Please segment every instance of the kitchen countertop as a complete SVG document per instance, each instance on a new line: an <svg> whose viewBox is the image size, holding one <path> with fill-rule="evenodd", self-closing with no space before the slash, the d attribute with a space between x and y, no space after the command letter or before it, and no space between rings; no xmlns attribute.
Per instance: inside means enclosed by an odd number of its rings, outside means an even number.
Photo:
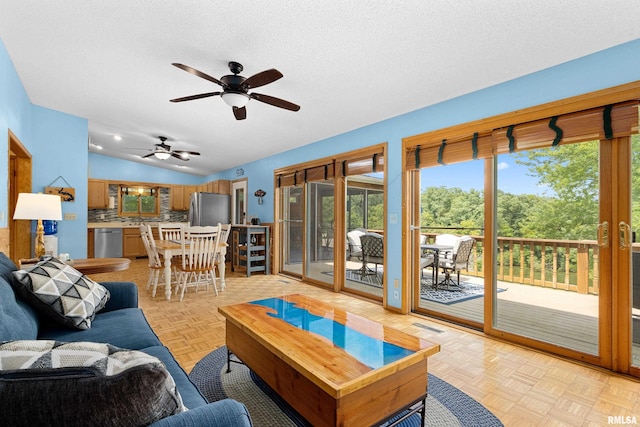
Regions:
<svg viewBox="0 0 640 427"><path fill-rule="evenodd" d="M88 229L103 228L137 228L140 226L140 222L136 222L130 221L132 222L98 222L88 223ZM153 227L157 227L158 223L156 222L150 222L144 224L149 224Z"/></svg>

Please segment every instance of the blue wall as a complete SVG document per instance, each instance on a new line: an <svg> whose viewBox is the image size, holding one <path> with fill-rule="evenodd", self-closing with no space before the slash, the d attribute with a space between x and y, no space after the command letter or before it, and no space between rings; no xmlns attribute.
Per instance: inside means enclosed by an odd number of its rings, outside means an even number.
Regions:
<svg viewBox="0 0 640 427"><path fill-rule="evenodd" d="M628 43L488 88L320 141L254 162L236 166L229 170L200 179L177 175L173 172L159 169L153 181L161 182L164 176L167 182L199 183L219 179L237 180L236 169L242 168L248 181L249 200L248 215L260 217L264 222L273 222L273 170L282 167L385 142L389 144L387 157L388 201L388 215L397 214L400 219L402 186L401 177L401 140L405 137L504 113L634 81L640 80L640 39ZM0 131L10 127L36 157L48 158L52 146L45 144L46 128L58 131L67 130L73 137L59 143L68 150L74 146L79 153L80 142L75 140L78 134L83 133L82 150L86 151L86 122L80 127L82 120L68 116L31 106L3 46L0 50L0 97ZM108 179L129 179L122 175L133 165L137 169L145 165L91 154L87 157L92 177ZM397 278L404 285L401 264L401 223L393 224L387 221L387 270L390 283ZM37 181L34 173L34 186L60 175L71 176L64 167L47 163ZM67 236L61 236L61 249L77 257L86 251L83 235L77 236L78 243L67 242ZM258 205L253 194L260 187L267 192L263 205ZM58 126L49 125L39 130L41 122L60 120L65 123ZM400 307L401 302L388 293L387 300L390 306ZM0 211L6 211L6 197L0 197ZM86 195L86 184L70 182L76 189L83 188ZM84 199L76 205L80 225L80 206L87 203ZM0 174L6 178L6 170L0 169ZM0 156L6 156L6 150L0 150ZM6 226L6 220L0 226Z"/></svg>
<svg viewBox="0 0 640 427"><path fill-rule="evenodd" d="M77 220L72 221L60 221L58 228L59 251L70 253L73 258L86 257L87 209L87 154L88 126L87 120L31 104L23 86L7 53L4 45L0 44L0 134L7 135L10 129L33 156L32 192L43 192L44 188L61 176L75 189L77 199L73 202L63 203L63 213L76 213ZM7 184L0 189L0 227L7 227L9 218L12 212L8 212ZM1 137L0 164L8 165L8 137ZM8 183L7 166L0 168L0 175Z"/></svg>

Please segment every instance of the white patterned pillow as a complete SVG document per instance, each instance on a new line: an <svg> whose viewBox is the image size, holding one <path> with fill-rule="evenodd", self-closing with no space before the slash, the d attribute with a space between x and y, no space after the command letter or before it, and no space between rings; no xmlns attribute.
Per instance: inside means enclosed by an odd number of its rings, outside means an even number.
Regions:
<svg viewBox="0 0 640 427"><path fill-rule="evenodd" d="M160 419L186 410L173 379L159 359L140 351L126 350L103 343L83 342L68 343L49 340L18 341L0 342L0 397L0 412L6 425L48 425L52 424L69 426L100 425L125 426L150 424Z"/></svg>
<svg viewBox="0 0 640 427"><path fill-rule="evenodd" d="M72 267L53 257L44 257L38 263L13 272L13 285L16 291L31 305L40 312L68 326L82 330L89 329L96 313L105 306L110 297L109 291L104 287L90 279Z"/></svg>

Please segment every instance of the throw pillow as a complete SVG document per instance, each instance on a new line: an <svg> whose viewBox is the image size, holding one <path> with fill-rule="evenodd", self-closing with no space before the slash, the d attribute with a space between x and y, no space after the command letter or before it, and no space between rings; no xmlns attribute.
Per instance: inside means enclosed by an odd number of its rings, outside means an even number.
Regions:
<svg viewBox="0 0 640 427"><path fill-rule="evenodd" d="M150 424L160 419L186 410L173 379L159 359L140 351L125 350L107 344L88 342L65 343L49 340L0 342L0 412L3 424L17 426L52 425L77 426L140 426Z"/></svg>
<svg viewBox="0 0 640 427"><path fill-rule="evenodd" d="M72 267L57 259L49 256L42 258L38 263L13 272L13 284L16 291L26 301L39 312L70 327L82 330L89 329L96 313L105 306L110 297L109 291L104 287L90 279Z"/></svg>

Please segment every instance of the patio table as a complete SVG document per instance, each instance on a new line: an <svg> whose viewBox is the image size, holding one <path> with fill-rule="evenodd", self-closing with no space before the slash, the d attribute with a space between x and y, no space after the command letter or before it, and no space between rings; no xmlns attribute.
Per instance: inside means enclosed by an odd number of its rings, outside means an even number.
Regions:
<svg viewBox="0 0 640 427"><path fill-rule="evenodd" d="M434 272L435 278L433 284L437 289L438 279L439 259L439 255L442 251L444 253L448 252L453 251L453 246L449 245L427 244L421 244L421 250L431 252L434 254Z"/></svg>

